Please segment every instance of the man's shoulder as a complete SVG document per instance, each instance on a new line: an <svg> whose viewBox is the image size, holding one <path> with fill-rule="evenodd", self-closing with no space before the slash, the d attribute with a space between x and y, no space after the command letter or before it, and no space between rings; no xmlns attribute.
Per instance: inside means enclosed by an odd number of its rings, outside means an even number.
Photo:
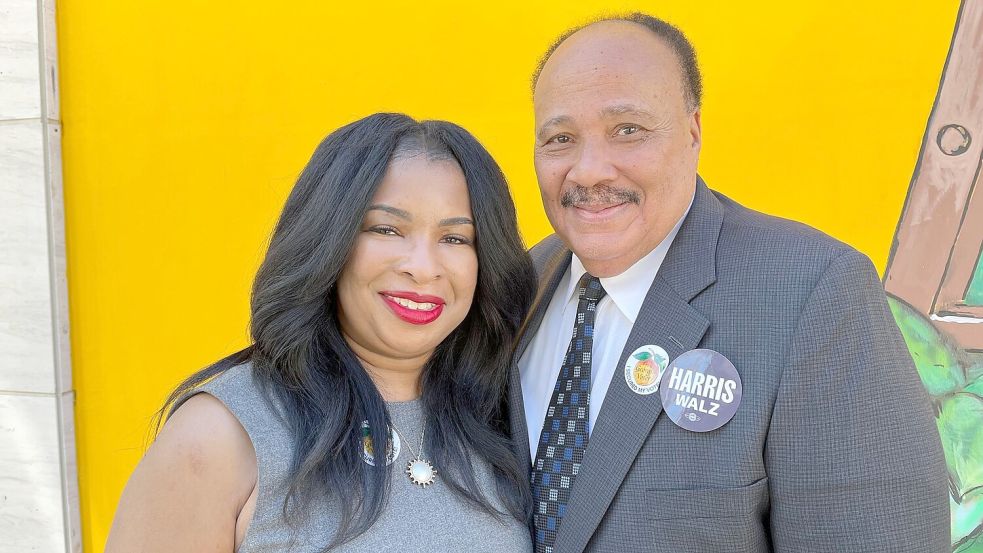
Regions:
<svg viewBox="0 0 983 553"><path fill-rule="evenodd" d="M837 258L844 256L866 260L866 256L851 246L811 226L795 221L763 213L746 207L717 192L713 192L723 208L723 218L717 245L717 266L739 266L754 270L771 271L788 276L798 273L816 274L821 273Z"/></svg>
<svg viewBox="0 0 983 553"><path fill-rule="evenodd" d="M537 275L541 274L544 267L557 255L568 250L567 246L558 235L554 233L546 237L540 241L529 250L529 254L532 259Z"/></svg>

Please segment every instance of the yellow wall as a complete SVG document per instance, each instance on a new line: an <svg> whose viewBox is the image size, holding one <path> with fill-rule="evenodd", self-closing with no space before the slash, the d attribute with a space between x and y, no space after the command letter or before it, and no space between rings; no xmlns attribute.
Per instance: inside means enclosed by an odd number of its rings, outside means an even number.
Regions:
<svg viewBox="0 0 983 553"><path fill-rule="evenodd" d="M271 227L294 178L321 137L335 127L372 111L389 110L456 121L474 132L500 161L511 181L527 243L548 233L531 166L531 108L526 81L539 53L558 32L594 13L576 2L520 2L502 8L468 2L250 2L61 0L58 4L71 323L85 550L101 552L120 492L144 445L150 416L179 378L246 343L248 288ZM857 246L883 268L943 66L958 7L958 0L785 2L608 2L610 11L644 7L679 24L696 44L706 76L702 173L710 185L755 208L807 222Z"/></svg>

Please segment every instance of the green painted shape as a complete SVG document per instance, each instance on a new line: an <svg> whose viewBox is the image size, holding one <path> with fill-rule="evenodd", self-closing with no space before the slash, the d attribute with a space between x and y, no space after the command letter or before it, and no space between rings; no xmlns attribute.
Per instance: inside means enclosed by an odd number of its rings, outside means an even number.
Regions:
<svg viewBox="0 0 983 553"><path fill-rule="evenodd" d="M952 348L930 321L906 304L889 296L888 302L896 322L900 329L924 386L932 396L943 396L961 389L965 384L965 375Z"/></svg>
<svg viewBox="0 0 983 553"><path fill-rule="evenodd" d="M971 281L964 300L966 304L976 306L983 306L983 255L980 255L977 262Z"/></svg>
<svg viewBox="0 0 983 553"><path fill-rule="evenodd" d="M962 498L971 492L977 493L983 489L983 398L971 393L958 393L947 398L942 402L937 421L950 477L950 481L958 498Z"/></svg>
<svg viewBox="0 0 983 553"><path fill-rule="evenodd" d="M979 397L983 397L983 376L977 378L969 384L963 389L964 392L973 394Z"/></svg>
<svg viewBox="0 0 983 553"><path fill-rule="evenodd" d="M958 547L954 549L953 553L983 553L983 536L978 534L971 538Z"/></svg>
<svg viewBox="0 0 983 553"><path fill-rule="evenodd" d="M983 531L983 489L968 493L959 504L950 496L951 516L951 538L953 543L958 543L969 537L978 537Z"/></svg>
<svg viewBox="0 0 983 553"><path fill-rule="evenodd" d="M966 369L967 380L972 381L978 379L983 378L983 354L977 353L972 353L967 355L969 361L969 365Z"/></svg>
<svg viewBox="0 0 983 553"><path fill-rule="evenodd" d="M652 357L650 353L646 351L642 351L635 355L634 357L639 360L642 361L650 359Z"/></svg>

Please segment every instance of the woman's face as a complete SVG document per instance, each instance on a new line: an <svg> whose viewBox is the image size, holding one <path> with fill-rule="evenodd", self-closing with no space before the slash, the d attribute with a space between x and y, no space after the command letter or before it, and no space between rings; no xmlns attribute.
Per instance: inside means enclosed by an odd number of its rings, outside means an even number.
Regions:
<svg viewBox="0 0 983 553"><path fill-rule="evenodd" d="M372 201L363 221L352 254L337 283L340 327L356 353L372 364L402 360L426 359L441 342L463 321L470 309L476 285L478 268L473 220L465 177L458 164L451 160L431 161L422 154L394 159Z"/></svg>

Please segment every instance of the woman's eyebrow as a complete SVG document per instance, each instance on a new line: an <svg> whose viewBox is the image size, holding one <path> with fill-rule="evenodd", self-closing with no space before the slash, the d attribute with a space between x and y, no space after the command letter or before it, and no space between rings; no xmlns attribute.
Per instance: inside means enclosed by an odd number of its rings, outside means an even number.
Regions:
<svg viewBox="0 0 983 553"><path fill-rule="evenodd" d="M382 204L374 204L368 207L368 211L376 210L383 211L405 220L412 220L412 217L409 212L388 205Z"/></svg>
<svg viewBox="0 0 983 553"><path fill-rule="evenodd" d="M384 204L374 204L368 207L368 211L375 210L382 211L388 213L405 220L410 221L413 219L412 215L407 211L391 206ZM471 218L462 216L443 219L439 222L439 226L471 225L475 224Z"/></svg>
<svg viewBox="0 0 983 553"><path fill-rule="evenodd" d="M451 218L444 219L439 222L439 226L471 225L474 224L472 219L467 217L455 217Z"/></svg>

